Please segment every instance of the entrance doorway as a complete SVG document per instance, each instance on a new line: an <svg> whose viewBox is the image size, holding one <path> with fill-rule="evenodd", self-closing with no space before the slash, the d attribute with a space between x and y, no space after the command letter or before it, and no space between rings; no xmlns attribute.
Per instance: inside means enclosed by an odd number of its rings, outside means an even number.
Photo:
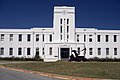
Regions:
<svg viewBox="0 0 120 80"><path fill-rule="evenodd" d="M69 58L69 54L70 50L69 48L60 48L61 55L61 59L68 59Z"/></svg>

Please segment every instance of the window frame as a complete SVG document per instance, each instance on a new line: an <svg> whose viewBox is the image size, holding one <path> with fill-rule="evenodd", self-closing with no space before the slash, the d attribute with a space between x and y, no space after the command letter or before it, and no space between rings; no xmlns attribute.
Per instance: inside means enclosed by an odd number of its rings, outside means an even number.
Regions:
<svg viewBox="0 0 120 80"><path fill-rule="evenodd" d="M22 40L22 34L19 34L18 37L18 41L21 42Z"/></svg>
<svg viewBox="0 0 120 80"><path fill-rule="evenodd" d="M93 53L93 48L89 48L89 55L92 55Z"/></svg>
<svg viewBox="0 0 120 80"><path fill-rule="evenodd" d="M9 48L9 55L13 55L13 48Z"/></svg>
<svg viewBox="0 0 120 80"><path fill-rule="evenodd" d="M27 34L27 42L30 42L31 40L31 34Z"/></svg>
<svg viewBox="0 0 120 80"><path fill-rule="evenodd" d="M1 47L0 50L0 55L4 55L4 47Z"/></svg>
<svg viewBox="0 0 120 80"><path fill-rule="evenodd" d="M52 47L50 47L49 50L49 55L52 55Z"/></svg>
<svg viewBox="0 0 120 80"><path fill-rule="evenodd" d="M18 55L22 55L22 48L20 46L18 49Z"/></svg>
<svg viewBox="0 0 120 80"><path fill-rule="evenodd" d="M0 38L1 36L0 41L4 41L4 38L5 34L1 34Z"/></svg>
<svg viewBox="0 0 120 80"><path fill-rule="evenodd" d="M9 41L13 41L13 34L10 34L9 37Z"/></svg>

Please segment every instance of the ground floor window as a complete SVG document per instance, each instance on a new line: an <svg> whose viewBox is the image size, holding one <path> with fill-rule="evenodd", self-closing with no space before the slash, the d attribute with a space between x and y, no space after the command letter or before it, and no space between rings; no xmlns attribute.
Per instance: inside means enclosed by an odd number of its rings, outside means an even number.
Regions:
<svg viewBox="0 0 120 80"><path fill-rule="evenodd" d="M89 53L91 56L93 52L93 48L89 48Z"/></svg>
<svg viewBox="0 0 120 80"><path fill-rule="evenodd" d="M101 48L98 48L98 55L101 55Z"/></svg>
<svg viewBox="0 0 120 80"><path fill-rule="evenodd" d="M52 47L50 47L49 50L49 55L52 55Z"/></svg>
<svg viewBox="0 0 120 80"><path fill-rule="evenodd" d="M42 52L44 56L44 48L42 48Z"/></svg>
<svg viewBox="0 0 120 80"><path fill-rule="evenodd" d="M38 58L39 58L39 48L36 48L36 52L35 57Z"/></svg>
<svg viewBox="0 0 120 80"><path fill-rule="evenodd" d="M4 48L2 48L4 47L0 48L0 55L4 55Z"/></svg>
<svg viewBox="0 0 120 80"><path fill-rule="evenodd" d="M9 48L9 55L13 55L13 48Z"/></svg>
<svg viewBox="0 0 120 80"><path fill-rule="evenodd" d="M109 55L109 48L106 48L106 55Z"/></svg>
<svg viewBox="0 0 120 80"><path fill-rule="evenodd" d="M18 48L18 55L22 55L22 48Z"/></svg>
<svg viewBox="0 0 120 80"><path fill-rule="evenodd" d="M117 55L117 48L114 48L114 55Z"/></svg>
<svg viewBox="0 0 120 80"><path fill-rule="evenodd" d="M31 51L31 48L27 48L27 55L30 55Z"/></svg>
<svg viewBox="0 0 120 80"><path fill-rule="evenodd" d="M78 55L80 55L80 47L78 47Z"/></svg>

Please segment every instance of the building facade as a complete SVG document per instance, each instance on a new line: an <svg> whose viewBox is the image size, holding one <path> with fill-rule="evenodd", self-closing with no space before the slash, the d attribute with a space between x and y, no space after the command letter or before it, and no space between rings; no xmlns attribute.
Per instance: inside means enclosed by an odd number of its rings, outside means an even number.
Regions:
<svg viewBox="0 0 120 80"><path fill-rule="evenodd" d="M84 56L87 58L92 58L96 57L101 58L120 58L120 30L98 30L94 28L75 28L75 7L57 6L53 8L54 9L53 28L41 28L21 29L0 29L0 57L17 57L32 58L36 56L34 55L39 55L45 62L50 61L55 61L67 58L71 55L72 50L76 50L80 56Z"/></svg>

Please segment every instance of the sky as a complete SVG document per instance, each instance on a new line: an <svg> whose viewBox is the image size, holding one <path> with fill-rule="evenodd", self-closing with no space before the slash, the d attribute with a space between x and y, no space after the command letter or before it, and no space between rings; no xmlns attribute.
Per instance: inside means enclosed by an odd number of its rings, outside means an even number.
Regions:
<svg viewBox="0 0 120 80"><path fill-rule="evenodd" d="M106 29L110 30L112 29L116 30L120 30L120 0L0 0L0 29L6 28L4 29L23 28L41 27L52 27L53 25L53 12L54 6L70 6L75 7L76 12L75 13L75 26L81 28L89 28Z"/></svg>

